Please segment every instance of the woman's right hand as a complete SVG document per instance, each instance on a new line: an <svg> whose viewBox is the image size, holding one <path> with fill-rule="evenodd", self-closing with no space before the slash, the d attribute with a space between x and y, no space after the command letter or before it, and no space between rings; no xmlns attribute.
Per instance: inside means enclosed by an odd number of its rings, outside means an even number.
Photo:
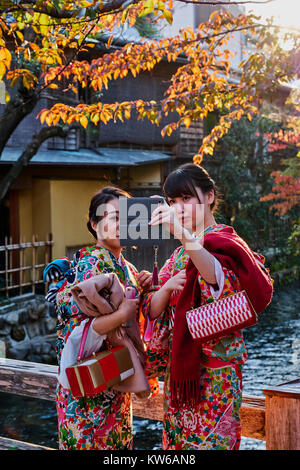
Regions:
<svg viewBox="0 0 300 470"><path fill-rule="evenodd" d="M124 298L120 305L119 306L118 311L122 318L122 323L128 322L135 319L138 313L139 303L139 299L132 299Z"/></svg>
<svg viewBox="0 0 300 470"><path fill-rule="evenodd" d="M163 287L171 293L176 292L180 292L183 290L185 282L186 282L186 270L184 269L179 272L179 273L172 277L165 283Z"/></svg>

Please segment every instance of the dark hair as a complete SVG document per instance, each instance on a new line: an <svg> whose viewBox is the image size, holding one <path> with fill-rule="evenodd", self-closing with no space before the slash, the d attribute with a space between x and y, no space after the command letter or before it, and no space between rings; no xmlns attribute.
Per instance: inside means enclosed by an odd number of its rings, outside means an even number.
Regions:
<svg viewBox="0 0 300 470"><path fill-rule="evenodd" d="M210 206L211 210L215 211L218 205L217 190L216 184L205 169L199 165L192 163L188 163L182 165L178 168L169 174L164 183L163 189L166 197L170 198L181 197L184 195L196 196L200 203L203 203L200 200L195 188L196 186L200 188L204 195L213 189L215 196L214 202Z"/></svg>
<svg viewBox="0 0 300 470"><path fill-rule="evenodd" d="M120 188L111 186L108 186L103 188L92 197L90 204L88 218L87 227L90 233L97 239L97 234L93 229L91 223L92 222L98 223L101 217L97 215L97 211L98 207L102 204L106 204L113 199L121 197L125 197L129 198L133 197L129 193L124 190Z"/></svg>

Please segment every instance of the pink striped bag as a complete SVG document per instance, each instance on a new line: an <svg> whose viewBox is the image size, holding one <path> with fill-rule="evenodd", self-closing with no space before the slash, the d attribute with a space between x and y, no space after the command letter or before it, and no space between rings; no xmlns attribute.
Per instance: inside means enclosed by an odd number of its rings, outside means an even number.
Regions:
<svg viewBox="0 0 300 470"><path fill-rule="evenodd" d="M257 315L244 289L243 291L228 296L221 299L190 310L186 312L186 318L189 330L193 338L199 342L202 343L228 335L237 330L240 330L253 325L257 323Z"/></svg>

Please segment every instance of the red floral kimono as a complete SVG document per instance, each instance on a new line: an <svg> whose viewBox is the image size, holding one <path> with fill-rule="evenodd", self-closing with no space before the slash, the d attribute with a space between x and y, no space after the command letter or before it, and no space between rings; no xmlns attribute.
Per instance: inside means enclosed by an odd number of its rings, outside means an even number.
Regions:
<svg viewBox="0 0 300 470"><path fill-rule="evenodd" d="M171 404L170 378L174 317L175 307L178 299L171 295L169 307L156 319L148 324L145 335L145 339L148 344L148 377L164 376L164 408L163 431L163 450L192 449L202 450L207 449L223 449L234 450L239 449L241 435L240 412L242 397L242 365L246 360L247 354L242 332L237 331L229 336L210 341L202 345L199 361L200 374L201 400L196 406L188 407L181 406L175 409ZM201 305L219 298L232 294L241 290L240 282L232 271L220 265L219 266L219 293L199 275L199 282L201 290ZM173 276L186 267L189 257L182 247L178 247L166 262L159 273L159 286L163 285ZM153 291L144 297L143 308L145 316L149 313ZM214 231L219 231L226 226L218 224L206 229L204 234ZM181 361L187 361L188 357L183 356Z"/></svg>

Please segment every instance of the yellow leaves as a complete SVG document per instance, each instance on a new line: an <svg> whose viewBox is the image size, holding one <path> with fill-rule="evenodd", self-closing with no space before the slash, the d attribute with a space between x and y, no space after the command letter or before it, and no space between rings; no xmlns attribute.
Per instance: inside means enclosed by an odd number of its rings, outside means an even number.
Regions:
<svg viewBox="0 0 300 470"><path fill-rule="evenodd" d="M46 118L49 112L50 111L46 110L43 109L38 115L37 117L39 117L42 124L44 124Z"/></svg>
<svg viewBox="0 0 300 470"><path fill-rule="evenodd" d="M4 47L0 47L0 80L2 80L7 70L9 70L11 62L11 58L12 58L10 51Z"/></svg>
<svg viewBox="0 0 300 470"><path fill-rule="evenodd" d="M54 83L52 83L48 85L47 88L54 89L58 89L58 85Z"/></svg>
<svg viewBox="0 0 300 470"><path fill-rule="evenodd" d="M169 124L162 129L161 133L162 137L169 136L171 135L173 131L177 129L178 125L178 123L174 123Z"/></svg>
<svg viewBox="0 0 300 470"><path fill-rule="evenodd" d="M201 164L203 160L203 155L199 154L195 154L197 155L194 155L193 159L193 163L198 165L202 165Z"/></svg>
<svg viewBox="0 0 300 470"><path fill-rule="evenodd" d="M144 5L142 10L139 16L144 16L149 14L153 12L155 5L155 4L154 0L146 0L146 2L144 2Z"/></svg>
<svg viewBox="0 0 300 470"><path fill-rule="evenodd" d="M87 8L91 6L93 6L94 2L92 1L81 0L80 3L81 7L83 8Z"/></svg>
<svg viewBox="0 0 300 470"><path fill-rule="evenodd" d="M155 17L159 14L161 14L162 15L158 18L164 17L170 25L173 21L173 17L171 9L167 9L166 6L167 2L160 0L146 0L143 4L141 10L138 15L140 17L148 15L152 13Z"/></svg>
<svg viewBox="0 0 300 470"><path fill-rule="evenodd" d="M16 36L18 37L21 42L25 41L24 40L24 37L22 33L22 32L17 30L16 32Z"/></svg>
<svg viewBox="0 0 300 470"><path fill-rule="evenodd" d="M34 87L38 80L36 76L28 70L26 69L18 69L10 71L7 74L7 79L11 81L9 86L13 87L16 84L19 79L22 79L23 86L29 90L29 89Z"/></svg>
<svg viewBox="0 0 300 470"><path fill-rule="evenodd" d="M47 35L48 31L49 21L49 17L45 14L40 14L39 20L40 26L40 30L41 34L46 35Z"/></svg>
<svg viewBox="0 0 300 470"><path fill-rule="evenodd" d="M37 118L40 118L40 120L42 124L46 123L49 126L53 125L53 126L57 125L61 118L61 117L60 113L52 113L52 112L48 110L42 109L38 115Z"/></svg>
<svg viewBox="0 0 300 470"><path fill-rule="evenodd" d="M100 119L100 116L98 112L95 112L91 114L90 119L93 124L97 126L98 123Z"/></svg>
<svg viewBox="0 0 300 470"><path fill-rule="evenodd" d="M162 14L163 14L163 17L167 20L169 24L172 24L173 22L173 16L171 11L169 10L164 10Z"/></svg>
<svg viewBox="0 0 300 470"><path fill-rule="evenodd" d="M64 24L64 32L51 37L53 26L41 15L37 18L42 25L36 27L40 37L44 34L44 38L35 45L27 44L31 51L31 58L42 64L42 71L45 71L45 84L56 89L57 75L63 79L67 90L77 91L77 85L99 91L109 86L111 80L119 80L127 76L138 77L139 73L153 70L161 60L176 61L180 56L180 60L176 64L176 71L170 79L164 80L163 88L167 88L161 102L140 101L104 104L100 102L71 107L60 104L49 111L40 114L41 121L49 125L54 124L60 120L67 123L78 122L85 130L90 123L96 126L106 124L112 120L123 122L130 118L134 108L138 119L147 119L152 123L158 124L162 115L167 116L175 112L178 122L172 122L164 126L160 134L167 137L177 130L179 124L189 129L192 122L202 120L211 112L217 111L221 115L226 114L203 141L203 144L194 157L194 162L201 163L204 154L213 155L216 143L229 129L232 121L240 119L245 114L250 121L254 113L250 106L258 98L257 85L257 76L268 64L264 62L259 53L253 60L242 65L236 81L230 79L232 53L227 43L233 28L249 27L247 17L238 19L225 13L213 12L208 23L201 23L196 31L191 28L182 29L176 37L128 44L112 53L103 54L96 59L87 61L72 60L68 65L69 54L76 54L76 47L83 42L85 25L70 27ZM171 25L172 21L172 3L165 0L139 0L138 2L126 3L123 9L112 15L101 15L101 20L97 22L99 37L104 30L108 33L107 48L111 48L116 26L126 22L131 26L141 16L152 14L155 20L164 19ZM15 74L12 79L22 78L25 87L33 86L29 76ZM256 88L252 101L246 96L251 87ZM89 0L79 0L78 6L89 5ZM68 54L63 55L64 48L68 48ZM29 48L26 57L30 60Z"/></svg>
<svg viewBox="0 0 300 470"><path fill-rule="evenodd" d="M79 121L81 125L85 128L86 128L88 124L88 120L86 116L84 115L82 116L81 116Z"/></svg>
<svg viewBox="0 0 300 470"><path fill-rule="evenodd" d="M45 36L47 35L49 31L50 21L50 17L47 15L43 13L38 13L36 12L31 15L27 14L27 18L26 18L28 23L30 22L32 23L32 27L36 33ZM25 26L25 22L24 24L19 22L19 28L21 29Z"/></svg>
<svg viewBox="0 0 300 470"><path fill-rule="evenodd" d="M0 62L0 79L1 81L4 76L6 72L6 68L3 62Z"/></svg>
<svg viewBox="0 0 300 470"><path fill-rule="evenodd" d="M189 127L191 123L191 119L190 117L186 117L182 120L184 121L182 121L186 128L190 128Z"/></svg>

